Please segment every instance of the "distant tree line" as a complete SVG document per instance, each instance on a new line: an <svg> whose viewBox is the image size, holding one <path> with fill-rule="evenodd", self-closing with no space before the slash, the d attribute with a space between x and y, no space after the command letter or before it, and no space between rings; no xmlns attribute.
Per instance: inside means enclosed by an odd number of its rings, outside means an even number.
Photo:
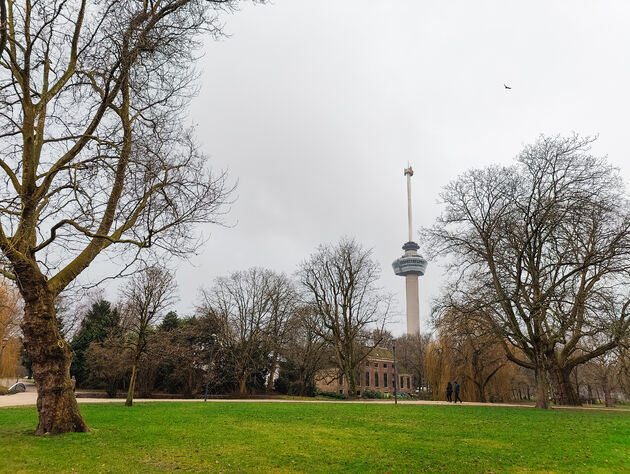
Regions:
<svg viewBox="0 0 630 474"><path fill-rule="evenodd" d="M378 269L368 252L353 240L345 239L334 245L322 246L298 268L296 279L262 268L253 268L216 279L211 287L203 290L194 314L184 318L168 310L174 299L175 283L168 270L151 266L134 277L124 288L118 308L103 299L95 301L86 313L72 339L75 356L72 371L80 388L104 389L111 396L125 390L131 403L135 392L142 397L163 393L186 396L277 393L307 396L315 395L315 382L326 373L356 374L360 364L375 346L396 350L399 365L411 374L417 397L444 400L447 382L457 380L467 401L496 402L536 400L537 384L535 371L512 361L504 349L507 342L495 329L487 315L458 312L455 308L435 307L434 334L393 336L384 327L390 298L374 286ZM619 398L627 398L630 378L630 358L621 343L616 349L583 363L570 382L583 403L601 401L609 405ZM558 394L550 388L549 399L561 402ZM354 304L356 294L364 299Z"/></svg>
<svg viewBox="0 0 630 474"><path fill-rule="evenodd" d="M175 295L174 277L163 267L146 267L126 284L117 305L98 299L86 313L71 338L75 357L71 370L80 387L104 388L110 395L125 389L130 405L136 392L143 396L158 392L178 393L186 395L273 392L311 396L323 370L330 368L348 383L350 396L356 394L358 368L374 347L396 348L400 365L412 374L417 396L443 400L447 383L457 379L467 400L490 401L535 400L537 406L604 401L608 406L630 393L630 205L617 169L588 152L593 140L575 137L544 137L521 152L514 165L468 171L447 186L442 194L445 212L425 234L433 255L445 257L451 281L433 307L433 335L393 337L385 329L391 298L377 287L380 271L370 252L351 238L320 247L299 265L293 277L256 267L219 278L203 291L193 314L183 318L170 311Z"/></svg>
<svg viewBox="0 0 630 474"><path fill-rule="evenodd" d="M321 247L299 267L296 280L268 269L253 268L216 279L210 288L203 289L201 298L193 315L182 319L168 310L174 298L175 282L167 269L149 266L125 284L118 307L105 300L94 301L71 340L76 357L70 370L80 388L104 388L112 396L120 390L128 391L127 403L131 405L135 391L143 397L158 392L180 393L186 395L237 393L242 396L254 392L277 392L299 395L314 395L317 372L334 364L350 379L360 363L382 339L372 337L371 329L382 328L388 315L389 298L375 285L380 271L371 254L352 239L342 239L339 243Z"/></svg>

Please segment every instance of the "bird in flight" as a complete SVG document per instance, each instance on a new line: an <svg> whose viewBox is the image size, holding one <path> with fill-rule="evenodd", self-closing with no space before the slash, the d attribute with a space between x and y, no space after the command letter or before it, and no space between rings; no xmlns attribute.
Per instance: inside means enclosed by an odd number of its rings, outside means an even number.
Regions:
<svg viewBox="0 0 630 474"><path fill-rule="evenodd" d="M504 88L510 90L513 88L509 86L505 84L504 83Z"/></svg>

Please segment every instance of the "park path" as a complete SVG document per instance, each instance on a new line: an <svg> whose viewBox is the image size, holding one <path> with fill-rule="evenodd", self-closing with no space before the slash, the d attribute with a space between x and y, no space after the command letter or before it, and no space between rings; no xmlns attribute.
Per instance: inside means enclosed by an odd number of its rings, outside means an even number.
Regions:
<svg viewBox="0 0 630 474"><path fill-rule="evenodd" d="M394 399L382 400L353 400L349 401L327 400L297 400L269 398L271 399L208 399L208 402L217 403L269 402L274 403L361 403L390 404L394 403ZM0 407L25 406L36 404L37 394L34 384L26 384L27 392L12 395L0 396ZM80 397L76 399L80 404L93 403L124 403L124 399L116 398L86 398ZM133 403L154 402L204 402L200 399L151 399L135 398ZM399 401L400 404L411 405L447 405L449 402L441 401ZM469 402L465 405L480 406L492 406L523 407L523 405L513 404L497 404Z"/></svg>
<svg viewBox="0 0 630 474"><path fill-rule="evenodd" d="M393 399L383 400L353 400L349 401L327 400L302 400L280 399L270 398L272 399L208 399L208 403L245 403L249 402L260 403L322 403L367 404L394 404ZM36 405L37 393L34 385L28 384L26 392L12 395L0 396L0 408L5 407ZM516 407L517 408L535 408L530 405L503 403L494 403L466 402L462 405L469 406ZM98 403L116 403L123 404L125 399L115 398L77 398L79 404ZM172 402L203 403L202 399L151 399L135 398L133 403L156 402ZM429 401L421 400L413 401L405 400L399 402L399 404L410 405L453 405L445 401ZM553 408L572 409L627 411L613 408L567 407L555 407Z"/></svg>
<svg viewBox="0 0 630 474"><path fill-rule="evenodd" d="M208 403L245 403L249 402L260 403L349 403L393 404L395 400L350 400L346 401L330 400L302 400L280 399L269 398L271 399L208 399ZM5 407L35 405L37 397L37 392L28 392L0 397L0 408ZM110 398L85 398L79 397L77 400L79 404L98 403L118 403L123 404L125 400L118 398L114 399ZM155 402L191 402L203 403L203 399L152 399L134 398L134 403ZM443 401L399 401L399 404L412 405L447 405L450 403ZM523 407L523 405L513 404L493 404L487 403L469 402L464 405L475 406L494 406L517 407Z"/></svg>

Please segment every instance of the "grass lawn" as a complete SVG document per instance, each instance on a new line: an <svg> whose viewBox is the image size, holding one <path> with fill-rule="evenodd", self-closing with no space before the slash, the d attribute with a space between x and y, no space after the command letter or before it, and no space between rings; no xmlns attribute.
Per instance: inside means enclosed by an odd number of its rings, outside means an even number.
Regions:
<svg viewBox="0 0 630 474"><path fill-rule="evenodd" d="M37 419L35 407L0 408L0 472L155 472L179 469L201 472L329 472L340 471L363 472L407 472L430 471L465 472L513 472L532 471L609 472L630 470L630 413L592 410L544 410L496 407L359 404L269 403L202 403L151 402L128 407L109 404L82 405L81 409L92 431L88 433L36 438L32 435Z"/></svg>

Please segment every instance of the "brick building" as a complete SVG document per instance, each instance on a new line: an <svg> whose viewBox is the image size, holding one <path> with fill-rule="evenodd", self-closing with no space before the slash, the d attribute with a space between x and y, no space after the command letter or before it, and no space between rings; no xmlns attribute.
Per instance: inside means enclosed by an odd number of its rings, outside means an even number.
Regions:
<svg viewBox="0 0 630 474"><path fill-rule="evenodd" d="M393 396L395 383L395 367L393 355L389 350L377 347L373 349L369 356L361 363L357 379L357 395L360 396L364 391L369 390L377 391L385 394ZM324 371L320 371L316 380L316 386L318 390L348 394L349 388L344 376L339 374L336 370L331 369ZM411 374L406 371L403 367L398 366L398 384L397 393L413 393Z"/></svg>

